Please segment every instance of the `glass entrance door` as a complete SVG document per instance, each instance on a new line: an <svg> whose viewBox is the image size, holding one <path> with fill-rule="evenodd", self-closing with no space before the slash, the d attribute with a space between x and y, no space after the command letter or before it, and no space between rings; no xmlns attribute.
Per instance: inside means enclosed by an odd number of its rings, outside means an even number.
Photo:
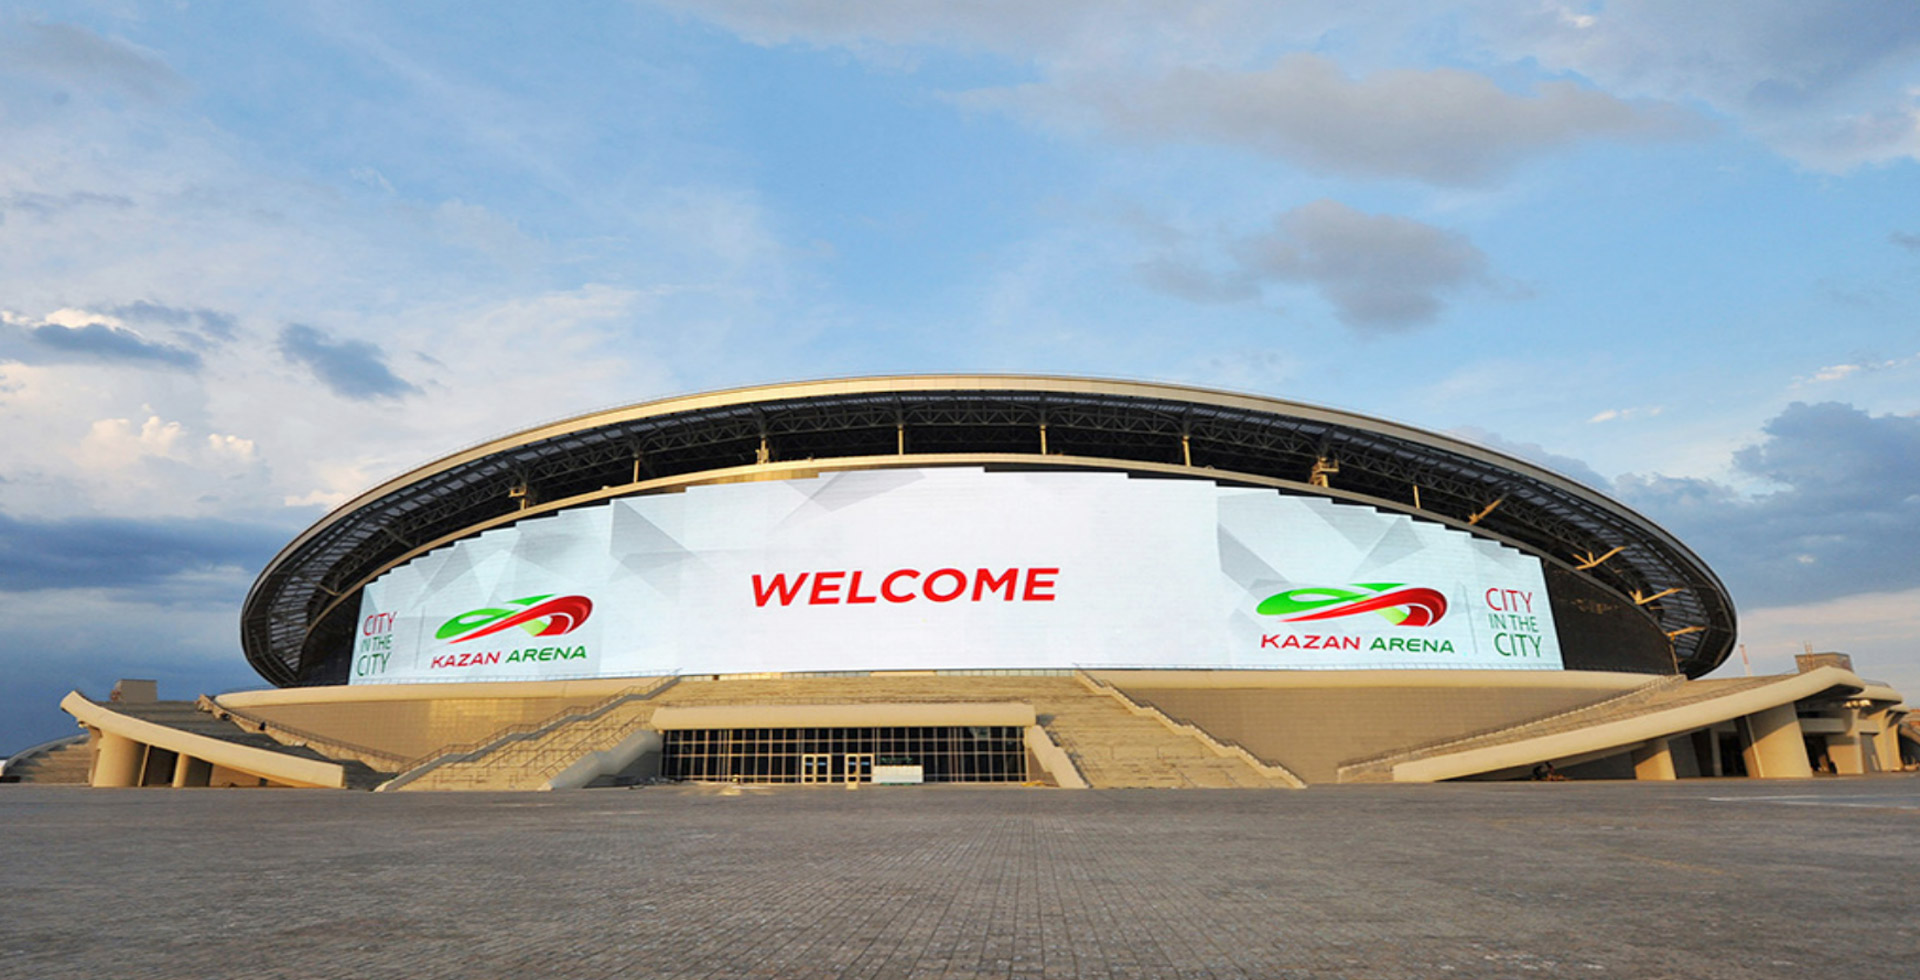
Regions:
<svg viewBox="0 0 1920 980"><path fill-rule="evenodd" d="M804 784L825 783L832 781L831 770L832 755L824 753L817 754L802 754L801 761L800 782Z"/></svg>
<svg viewBox="0 0 1920 980"><path fill-rule="evenodd" d="M846 783L858 783L871 782L874 759L874 755L870 753L845 754L844 779Z"/></svg>

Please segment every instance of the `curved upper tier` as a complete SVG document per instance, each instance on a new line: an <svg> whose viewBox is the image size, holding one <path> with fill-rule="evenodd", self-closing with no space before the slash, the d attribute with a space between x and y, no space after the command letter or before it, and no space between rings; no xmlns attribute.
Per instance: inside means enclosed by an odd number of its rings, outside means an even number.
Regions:
<svg viewBox="0 0 1920 980"><path fill-rule="evenodd" d="M250 664L275 685L331 683L328 650L349 644L359 590L378 574L438 546L522 518L598 500L703 483L788 476L855 467L969 465L1116 469L1259 485L1356 501L1459 527L1515 545L1625 598L1652 616L1672 641L1675 665L1688 676L1702 676L1725 660L1735 640L1732 598L1705 563L1664 529L1603 494L1536 465L1450 437L1369 417L1287 401L1167 384L1038 376L936 375L798 382L674 398L579 416L481 444L399 475L335 509L285 547L258 577L242 609L242 640Z"/></svg>

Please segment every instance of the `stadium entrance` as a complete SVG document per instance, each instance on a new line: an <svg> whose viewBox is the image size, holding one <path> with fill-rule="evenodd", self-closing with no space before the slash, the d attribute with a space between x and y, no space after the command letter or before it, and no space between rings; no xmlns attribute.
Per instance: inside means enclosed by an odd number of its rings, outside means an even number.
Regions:
<svg viewBox="0 0 1920 980"><path fill-rule="evenodd" d="M673 780L754 783L839 784L881 781L968 783L1019 783L1027 779L1027 755L1023 729L1016 726L938 726L928 727L737 728L672 730L663 732L662 776Z"/></svg>

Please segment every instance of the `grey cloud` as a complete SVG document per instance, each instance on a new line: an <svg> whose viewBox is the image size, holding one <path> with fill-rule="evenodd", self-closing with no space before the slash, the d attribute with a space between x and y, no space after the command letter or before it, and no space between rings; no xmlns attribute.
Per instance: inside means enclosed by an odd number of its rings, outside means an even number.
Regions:
<svg viewBox="0 0 1920 980"><path fill-rule="evenodd" d="M1142 143L1189 141L1249 149L1317 170L1347 176L1418 180L1448 186L1484 184L1527 157L1591 139L1663 139L1703 129L1705 121L1670 102L1630 102L1568 80L1545 81L1529 91L1512 91L1477 72L1452 67L1379 71L1354 79L1330 58L1306 51L1335 31L1389 47L1397 34L1458 34L1461 17L1441 27L1412 7L1352 11L1350 5L1224 0L1014 3L806 2L770 6L742 0L666 0L761 44L801 42L865 51L876 45L936 45L1001 51L1036 63L1044 77L1034 84L971 91L956 97L962 105L1012 111L1050 125L1092 129ZM1463 57L1473 58L1477 39L1465 37Z"/></svg>
<svg viewBox="0 0 1920 980"><path fill-rule="evenodd" d="M1850 90L1887 65L1910 66L1910 58L1920 50L1920 7L1906 0L1846 0L1838 3L1794 0L1760 5L1764 13L1755 20L1748 42L1766 59L1748 66L1766 73L1747 88L1746 100L1752 106L1793 108L1818 103ZM1727 18L1715 18L1722 25Z"/></svg>
<svg viewBox="0 0 1920 980"><path fill-rule="evenodd" d="M1750 499L1713 480L1628 475L1615 484L1620 497L1676 532L1726 577L1737 598L1765 605L1792 605L1861 592L1898 590L1920 585L1920 562L1914 561L1910 543L1920 539L1920 418L1895 415L1874 416L1848 405L1794 403L1765 425L1764 440L1735 454L1733 463L1743 473L1777 484L1781 489Z"/></svg>
<svg viewBox="0 0 1920 980"><path fill-rule="evenodd" d="M1578 72L1610 90L1708 104L1802 163L1831 170L1920 153L1912 121L1914 64L1920 53L1920 5L1908 0L1745 0L1735 16L1712 4L1614 0L1578 18L1555 6L1537 5L1530 9L1490 8L1478 18L1491 49L1506 57L1535 59L1550 70Z"/></svg>
<svg viewBox="0 0 1920 980"><path fill-rule="evenodd" d="M1146 286L1197 302L1222 303L1253 299L1266 283L1309 285L1334 307L1336 315L1345 325L1361 331L1406 330L1434 320L1442 311L1448 294L1489 281L1487 258L1467 237L1407 218L1362 212L1323 198L1277 216L1270 233L1224 242L1225 261L1211 268L1187 255L1194 247L1176 237L1168 251L1136 266L1136 276Z"/></svg>
<svg viewBox="0 0 1920 980"><path fill-rule="evenodd" d="M149 101L161 101L187 92L187 82L155 54L121 39L104 37L71 24L26 22L16 25L20 35L0 42L0 62L15 71L30 72L56 84L90 90L110 90Z"/></svg>
<svg viewBox="0 0 1920 980"><path fill-rule="evenodd" d="M286 539L285 530L259 525L208 519L139 520L115 518L79 518L55 521L27 521L0 514L0 592L25 592L56 589L152 587L173 579L219 569L236 568L250 571L263 567Z"/></svg>
<svg viewBox="0 0 1920 980"><path fill-rule="evenodd" d="M154 364L196 372L202 365L201 356L184 348L149 340L132 331L102 323L92 323L73 328L48 322L25 328L24 334L34 344L62 355L105 362Z"/></svg>
<svg viewBox="0 0 1920 980"><path fill-rule="evenodd" d="M279 351L291 362L307 367L326 386L341 397L358 400L400 397L421 392L419 388L395 375L386 365L384 353L375 344L360 340L333 340L315 328L299 324L289 324L280 332Z"/></svg>
<svg viewBox="0 0 1920 980"><path fill-rule="evenodd" d="M204 308L187 309L171 307L142 300L112 308L107 312L118 318L140 322L155 322L178 328L190 328L197 324L200 333L215 341L232 341L236 335L236 318L232 315Z"/></svg>
<svg viewBox="0 0 1920 980"><path fill-rule="evenodd" d="M1361 330L1403 330L1435 319L1443 308L1444 294L1487 279L1486 256L1465 237L1408 218L1363 213L1331 200L1319 200L1283 214L1276 220L1273 234L1241 241L1234 251L1244 271L1264 279L1309 284L1334 306L1338 317L1349 326Z"/></svg>
<svg viewBox="0 0 1920 980"><path fill-rule="evenodd" d="M1920 155L1913 117L1916 57L1920 57L1920 5L1910 0L1742 0L1735 13L1724 4L1628 0L1580 3L1498 0L1444 6L1405 3L1343 4L1322 0L1143 0L947 3L900 0L805 0L776 4L744 0L655 0L718 24L754 43L836 46L861 54L891 46L898 57L918 45L992 51L1038 67L1042 84L975 95L975 99L1044 116L1131 122L1142 138L1200 139L1252 146L1341 173L1374 172L1454 183L1484 179L1522 155L1583 138L1662 135L1705 123L1672 107L1705 107L1804 164L1830 170ZM1391 64L1412 49L1458 65L1493 65L1506 77L1576 76L1602 89L1542 86L1531 97L1515 96L1468 72L1382 73L1357 83L1323 85L1324 109L1270 89L1290 76L1285 62L1266 72L1238 72L1268 52L1338 50L1355 65ZM1151 81L1154 67L1171 64L1213 69ZM1429 166L1418 158L1429 145L1443 155ZM1660 100L1652 107L1622 100L1635 96ZM1311 85L1316 79L1296 65L1290 70ZM1094 80L1095 69L1119 74Z"/></svg>
<svg viewBox="0 0 1920 980"><path fill-rule="evenodd" d="M1527 156L1593 138L1640 139L1667 138L1685 133L1695 123L1672 106L1634 104L1567 82L1547 82L1530 95L1510 94L1482 75L1453 68L1383 71L1355 81L1327 57L1301 53L1286 56L1264 71L1185 68L1155 79L1104 78L972 93L964 102L1012 107L1047 118L1071 121L1090 113L1092 123L1121 137L1143 142L1188 141L1243 147L1324 172L1353 176L1414 179L1441 185L1481 184L1499 175Z"/></svg>
<svg viewBox="0 0 1920 980"><path fill-rule="evenodd" d="M1817 500L1833 509L1869 509L1885 503L1890 493L1910 504L1920 504L1920 418L1892 415L1875 418L1846 404L1829 402L1810 405L1796 402L1764 427L1767 440L1736 452L1733 462L1744 472L1787 486L1804 499Z"/></svg>
<svg viewBox="0 0 1920 980"><path fill-rule="evenodd" d="M1910 250L1920 251L1920 235L1895 231L1889 234L1889 241L1894 244Z"/></svg>

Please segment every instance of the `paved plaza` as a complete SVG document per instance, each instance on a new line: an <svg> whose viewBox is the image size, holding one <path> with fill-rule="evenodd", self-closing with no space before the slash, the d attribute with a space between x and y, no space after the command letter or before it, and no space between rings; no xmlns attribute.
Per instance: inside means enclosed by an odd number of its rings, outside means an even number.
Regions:
<svg viewBox="0 0 1920 980"><path fill-rule="evenodd" d="M1864 978L1914 975L1920 943L1920 779L1893 777L1799 781L1318 787L1307 791L1076 791L929 787L771 790L668 787L545 794L376 794L286 790L120 791L0 785L0 978L638 977L1643 978Z"/></svg>

